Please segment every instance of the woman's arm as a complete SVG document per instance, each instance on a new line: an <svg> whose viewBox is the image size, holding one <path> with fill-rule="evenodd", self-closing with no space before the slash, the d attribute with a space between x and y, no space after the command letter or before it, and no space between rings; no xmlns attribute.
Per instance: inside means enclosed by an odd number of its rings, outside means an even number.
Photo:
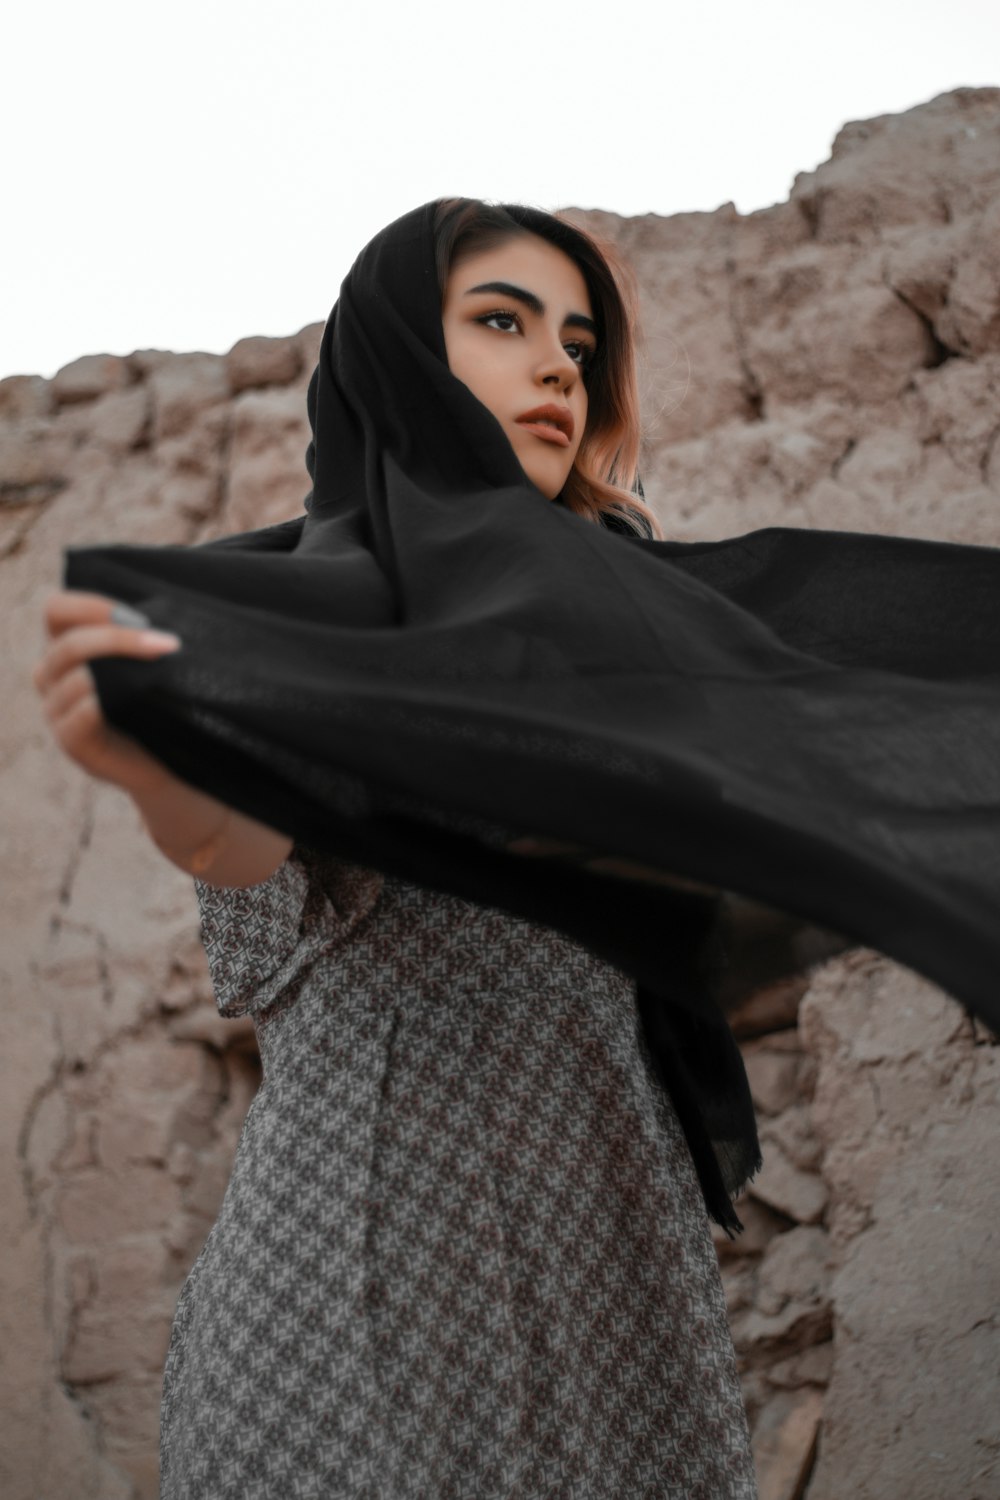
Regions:
<svg viewBox="0 0 1000 1500"><path fill-rule="evenodd" d="M160 782L130 793L148 832L160 851L180 868L213 886L242 887L254 885L268 879L288 857L293 845L292 838L241 813L165 771Z"/></svg>

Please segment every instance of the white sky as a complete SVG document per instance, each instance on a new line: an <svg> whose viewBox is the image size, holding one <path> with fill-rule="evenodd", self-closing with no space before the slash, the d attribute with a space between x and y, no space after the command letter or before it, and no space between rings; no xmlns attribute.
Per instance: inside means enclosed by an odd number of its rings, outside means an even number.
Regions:
<svg viewBox="0 0 1000 1500"><path fill-rule="evenodd" d="M680 6L631 0L476 4L476 0L385 0L381 5L349 0L175 0L155 8L132 0L23 2L5 16L0 88L4 224L0 237L0 373L52 373L81 354L153 348L223 352L248 334L283 335L327 316L356 252L385 224L430 198L452 194L640 214L714 209L730 200L744 213L786 198L796 173L819 165L844 121L901 111L958 86L1000 84L1000 7L995 0L843 0L828 8L793 0L719 0Z"/></svg>

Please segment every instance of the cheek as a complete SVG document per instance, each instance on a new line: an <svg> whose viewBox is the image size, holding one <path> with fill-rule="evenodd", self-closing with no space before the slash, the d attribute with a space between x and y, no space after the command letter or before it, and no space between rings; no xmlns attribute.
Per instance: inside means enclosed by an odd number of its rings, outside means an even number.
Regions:
<svg viewBox="0 0 1000 1500"><path fill-rule="evenodd" d="M574 456L579 450L586 432L589 414L589 404L585 397L580 405L580 409L575 413L576 427L574 434Z"/></svg>
<svg viewBox="0 0 1000 1500"><path fill-rule="evenodd" d="M477 397L492 409L493 401L493 391L497 378L493 360L486 357L480 341L463 339L459 333L447 343L448 362L451 372L472 390Z"/></svg>

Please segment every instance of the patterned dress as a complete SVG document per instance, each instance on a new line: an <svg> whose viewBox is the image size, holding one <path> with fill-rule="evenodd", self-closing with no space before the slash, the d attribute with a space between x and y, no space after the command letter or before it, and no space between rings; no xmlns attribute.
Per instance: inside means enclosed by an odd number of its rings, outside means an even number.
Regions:
<svg viewBox="0 0 1000 1500"><path fill-rule="evenodd" d="M223 1015L253 1015L264 1079L247 1114L220 1214L180 1293L166 1362L161 1417L161 1500L756 1500L746 1416L714 1245L694 1166L672 1107L655 1082L637 1021L631 979L545 927L340 862L298 846L270 879L247 889L196 886L216 1000Z"/></svg>

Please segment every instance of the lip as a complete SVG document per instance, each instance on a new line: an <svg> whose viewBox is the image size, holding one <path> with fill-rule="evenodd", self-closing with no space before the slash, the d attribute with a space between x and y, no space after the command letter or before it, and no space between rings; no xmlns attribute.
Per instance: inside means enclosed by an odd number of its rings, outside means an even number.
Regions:
<svg viewBox="0 0 1000 1500"><path fill-rule="evenodd" d="M518 424L525 426L536 435L564 446L568 446L572 439L574 428L574 418L569 408L552 403L548 403L525 412L515 419ZM544 419L556 424L555 427L544 425Z"/></svg>

